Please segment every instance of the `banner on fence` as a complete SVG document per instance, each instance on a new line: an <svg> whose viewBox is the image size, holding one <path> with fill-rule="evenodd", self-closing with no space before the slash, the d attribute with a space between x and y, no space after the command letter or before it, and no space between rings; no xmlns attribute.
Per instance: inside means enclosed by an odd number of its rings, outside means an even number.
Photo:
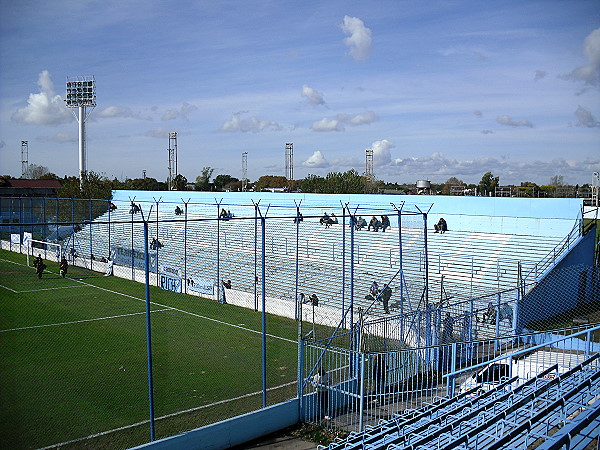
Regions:
<svg viewBox="0 0 600 450"><path fill-rule="evenodd" d="M186 281L188 291L192 291L197 292L202 294L213 295L214 293L214 285L213 280L199 277L189 277Z"/></svg>
<svg viewBox="0 0 600 450"><path fill-rule="evenodd" d="M183 278L182 274L182 270L178 268L161 264L160 266L159 264L159 273L179 278Z"/></svg>
<svg viewBox="0 0 600 450"><path fill-rule="evenodd" d="M135 268L145 270L145 252L134 249L115 246L112 249L114 262L119 265L127 266L131 266L132 260L132 254L133 256L133 263ZM149 253L149 268L150 272L157 272L157 262L155 254Z"/></svg>
<svg viewBox="0 0 600 450"><path fill-rule="evenodd" d="M20 244L20 234L13 234L15 233L11 234L11 244L16 245Z"/></svg>
<svg viewBox="0 0 600 450"><path fill-rule="evenodd" d="M178 293L182 293L182 279L169 276L170 275L160 274L159 281L160 279L160 288L165 290L172 291Z"/></svg>

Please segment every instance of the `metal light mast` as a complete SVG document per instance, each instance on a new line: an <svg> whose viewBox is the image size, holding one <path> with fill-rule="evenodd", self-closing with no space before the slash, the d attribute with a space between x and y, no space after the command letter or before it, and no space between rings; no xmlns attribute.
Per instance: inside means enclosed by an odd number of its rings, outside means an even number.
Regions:
<svg viewBox="0 0 600 450"><path fill-rule="evenodd" d="M175 179L178 175L177 160L177 132L170 132L169 135L168 161L169 176L168 177L168 190L176 190Z"/></svg>
<svg viewBox="0 0 600 450"><path fill-rule="evenodd" d="M24 140L22 141L21 142L21 151L22 173L22 178L29 178L30 173L29 169L28 156L28 141Z"/></svg>
<svg viewBox="0 0 600 450"><path fill-rule="evenodd" d="M85 123L89 116L89 113L86 113L86 108L91 106L92 110L96 105L96 88L94 76L79 76L77 77L67 77L66 86L66 106L70 108L78 108L78 114L72 111L79 124L79 163L80 181L81 183L83 173L87 172L87 153L86 144Z"/></svg>
<svg viewBox="0 0 600 450"><path fill-rule="evenodd" d="M285 175L288 180L294 180L293 167L293 143L285 143Z"/></svg>
<svg viewBox="0 0 600 450"><path fill-rule="evenodd" d="M600 182L600 173L598 172L594 172L592 176L592 206L600 206L599 198Z"/></svg>
<svg viewBox="0 0 600 450"><path fill-rule="evenodd" d="M242 155L242 184L241 189L244 193L247 189L247 152L243 152Z"/></svg>
<svg viewBox="0 0 600 450"><path fill-rule="evenodd" d="M369 186L373 183L374 176L373 171L373 150L371 149L367 149L365 150L366 156L366 168L365 172L366 182Z"/></svg>

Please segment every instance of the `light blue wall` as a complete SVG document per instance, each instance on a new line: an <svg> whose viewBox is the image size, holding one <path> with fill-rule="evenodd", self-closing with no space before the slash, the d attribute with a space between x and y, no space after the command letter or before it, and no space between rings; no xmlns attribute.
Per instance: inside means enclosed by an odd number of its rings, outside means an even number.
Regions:
<svg viewBox="0 0 600 450"><path fill-rule="evenodd" d="M325 212L334 212L341 217L342 204L348 204L352 212L358 206L362 210L367 210L374 214L380 209L380 214L389 214L392 203L406 212L429 212L428 222L431 229L442 215L447 221L450 231L474 231L545 236L566 236L580 217L584 200L571 198L555 199L489 197L396 195L372 195L362 194L344 195L332 194L249 192L143 191L118 190L113 192L113 201L129 202L134 197L136 203L154 202L160 198L163 202L182 205L184 200L193 203L213 204L220 201L225 209L230 209L236 216L254 216L253 202L259 202L263 213L270 204L269 216L295 214L296 204L300 204L300 210L303 215L321 215ZM392 226L398 225L391 214Z"/></svg>
<svg viewBox="0 0 600 450"><path fill-rule="evenodd" d="M289 401L203 427L187 432L140 446L135 448L140 449L199 450L212 450L223 449L242 444L299 423L299 402L297 398Z"/></svg>
<svg viewBox="0 0 600 450"><path fill-rule="evenodd" d="M581 302L587 302L597 300L597 295L592 273L593 265L596 229L595 227L580 239L576 246L563 256L552 269L531 292L525 296L525 301L521 302L519 308L519 319L518 328L527 327L530 321L539 321L581 306ZM581 289L585 286L585 290Z"/></svg>

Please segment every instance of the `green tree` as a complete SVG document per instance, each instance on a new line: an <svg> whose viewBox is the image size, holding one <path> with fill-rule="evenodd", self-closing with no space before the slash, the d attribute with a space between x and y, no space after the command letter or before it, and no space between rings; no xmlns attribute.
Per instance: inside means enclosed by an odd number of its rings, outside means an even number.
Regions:
<svg viewBox="0 0 600 450"><path fill-rule="evenodd" d="M180 191L187 190L187 187L188 181L186 177L180 174L178 174L173 180L173 184L174 190Z"/></svg>
<svg viewBox="0 0 600 450"><path fill-rule="evenodd" d="M442 194L445 195L450 195L452 190L451 186L457 186L466 187L466 183L465 183L461 180L455 177L450 177L443 186L442 190Z"/></svg>
<svg viewBox="0 0 600 450"><path fill-rule="evenodd" d="M287 185L287 178L283 176L264 175L260 177L258 181L255 184L255 191L261 191L268 188L285 188Z"/></svg>
<svg viewBox="0 0 600 450"><path fill-rule="evenodd" d="M97 199L103 199L110 200L112 197L112 182L104 176L92 171L87 172L83 172L81 180L77 177L65 177L61 181L62 186L59 192L59 197L64 198Z"/></svg>
<svg viewBox="0 0 600 450"><path fill-rule="evenodd" d="M499 185L499 177L494 177L491 172L486 172L483 176L479 184L479 189L480 195L485 196L489 196L490 194L495 192L495 188Z"/></svg>
<svg viewBox="0 0 600 450"><path fill-rule="evenodd" d="M226 189L226 187L239 181L238 179L231 176L231 175L226 174L222 174L216 176L213 181L214 188L218 191L222 191Z"/></svg>
<svg viewBox="0 0 600 450"><path fill-rule="evenodd" d="M360 175L356 170L352 169L346 172L329 172L325 178L316 175L310 174L302 181L301 186L302 192L325 193L363 193L365 189L365 177Z"/></svg>
<svg viewBox="0 0 600 450"><path fill-rule="evenodd" d="M363 193L365 191L366 181L365 177L360 175L356 170L351 169L344 173L338 172L333 172L328 174L325 181L327 188L327 192L331 193L344 194L346 193L351 194Z"/></svg>
<svg viewBox="0 0 600 450"><path fill-rule="evenodd" d="M50 173L47 167L34 164L29 164L27 170L27 178L32 179L42 179L42 177Z"/></svg>
<svg viewBox="0 0 600 450"><path fill-rule="evenodd" d="M308 174L305 178L301 183L300 188L302 192L313 193L321 193L325 192L325 178L312 174Z"/></svg>
<svg viewBox="0 0 600 450"><path fill-rule="evenodd" d="M561 175L554 175L556 176L552 176L550 180L550 185L554 187L564 186L564 177Z"/></svg>
<svg viewBox="0 0 600 450"><path fill-rule="evenodd" d="M210 190L210 179L214 171L214 169L208 166L204 166L202 170L200 175L196 177L195 186L195 190L202 191L206 191Z"/></svg>
<svg viewBox="0 0 600 450"><path fill-rule="evenodd" d="M168 190L168 187L167 183L158 181L154 178L150 177L144 178L128 179L124 181L126 182L121 182L115 179L112 183L114 189L146 190L150 191L153 190Z"/></svg>

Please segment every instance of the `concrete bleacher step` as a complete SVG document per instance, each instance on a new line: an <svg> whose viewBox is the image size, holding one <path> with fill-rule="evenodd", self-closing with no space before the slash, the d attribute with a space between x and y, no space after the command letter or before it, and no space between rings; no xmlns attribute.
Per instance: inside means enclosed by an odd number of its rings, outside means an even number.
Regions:
<svg viewBox="0 0 600 450"><path fill-rule="evenodd" d="M443 234L429 233L429 292L434 301L439 301L438 294L455 301L481 296L504 289L511 289L517 285L519 260L523 272L535 266L535 258L545 255L558 239L491 233L451 231ZM181 266L184 237L187 244L187 270L212 279L215 275L216 258L209 253L215 252L218 228L221 247L221 278L232 280L240 289L254 291L254 220L213 221L199 220L203 214L188 212L187 230L182 216L176 216L172 209L161 206L157 215L152 211L150 224L150 236L156 236L158 219L158 238L166 246L157 253L163 265ZM316 293L328 306L347 307L349 289L342 289L341 258L346 257L346 283L348 283L350 250L342 251L342 224L326 229L314 223L306 222L301 225L298 247L300 270L299 292ZM368 307L364 298L372 281L376 280L382 284L397 276L393 283L394 295L400 295L398 228L393 228L385 232L355 232L354 300L356 306ZM296 266L296 226L292 220L281 220L267 229L266 262L269 272L277 275L274 280L266 280L270 292L283 288L287 299L295 290L296 280L294 270L284 268ZM407 286L403 289L413 298L419 299L424 289L425 261L421 229L403 229L402 267ZM108 256L108 228L104 225L86 225L75 237L79 255ZM141 216L129 214L128 205L118 204L118 209L100 216L96 221L116 220L121 222L111 226L111 244L129 248L131 244L131 221L141 220ZM143 249L143 235L141 223L133 223L134 245L139 251ZM94 240L90 249L90 228L93 228ZM381 314L381 305L377 304L374 312ZM260 236L258 236L258 250L260 259ZM207 210L213 218L215 211Z"/></svg>

